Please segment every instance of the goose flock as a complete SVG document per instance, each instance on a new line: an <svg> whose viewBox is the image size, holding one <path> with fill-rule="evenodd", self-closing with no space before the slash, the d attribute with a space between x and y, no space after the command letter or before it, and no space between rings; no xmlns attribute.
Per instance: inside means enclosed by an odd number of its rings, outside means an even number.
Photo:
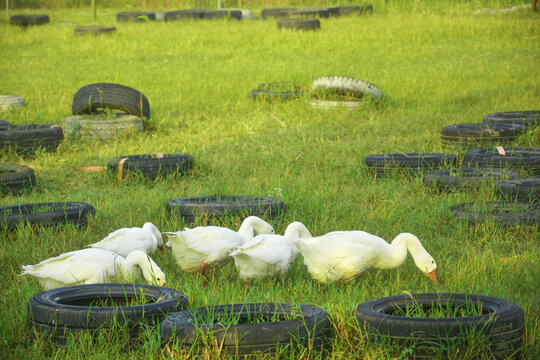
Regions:
<svg viewBox="0 0 540 360"><path fill-rule="evenodd" d="M281 277L286 275L292 262L301 254L309 273L315 280L325 283L340 281L351 281L367 271L376 269L387 270L397 268L406 261L408 251L419 270L433 280L437 281L435 260L425 249L417 237L409 233L401 233L390 243L376 236L363 231L337 231L314 237L302 223L295 221L290 224L283 235L274 234L273 226L255 216L250 216L244 220L238 231L216 226L204 226L168 233L168 242L164 245L162 235L156 226L148 222L141 228L134 227L116 230L100 241L89 245L84 249L65 253L45 260L35 265L24 265L22 275L30 275L36 278L45 291L57 287L86 284L117 282L136 282L141 273L147 283L165 286L167 276L149 256L159 248L169 247L181 269L187 272L200 272L205 280L206 267L222 266L234 261L240 279L247 281L269 277Z"/></svg>

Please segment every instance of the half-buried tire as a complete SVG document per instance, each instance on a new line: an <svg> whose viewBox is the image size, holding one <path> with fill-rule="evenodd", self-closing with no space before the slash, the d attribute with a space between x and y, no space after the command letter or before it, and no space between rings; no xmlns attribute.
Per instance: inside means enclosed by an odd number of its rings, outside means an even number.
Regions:
<svg viewBox="0 0 540 360"><path fill-rule="evenodd" d="M0 163L0 193L4 193L9 192L16 193L25 188L35 185L36 181L35 175L33 170L27 166L15 164L10 164Z"/></svg>
<svg viewBox="0 0 540 360"><path fill-rule="evenodd" d="M63 343L72 335L76 336L82 332L86 332L93 335L103 332L117 332L125 325L131 340L135 340L140 333L143 324L155 326L168 315L186 309L189 301L186 296L180 292L165 287L137 284L92 284L57 288L45 291L36 295L30 299L27 308L29 326L34 335L50 338L56 342Z"/></svg>
<svg viewBox="0 0 540 360"><path fill-rule="evenodd" d="M222 305L186 310L169 316L161 323L161 337L165 346L178 346L198 354L202 354L208 346L206 341L209 337L214 339L223 353L228 355L273 354L279 349L280 353L300 348L310 349L312 353L319 354L326 350L330 350L330 339L332 335L332 327L327 313L323 310L313 306L294 304L272 303L246 304Z"/></svg>
<svg viewBox="0 0 540 360"><path fill-rule="evenodd" d="M446 358L450 350L455 354L459 348L486 344L482 349L490 353L487 357L501 360L515 358L523 340L525 329L524 311L516 304L504 299L482 295L450 293L423 293L392 296L377 299L360 304L356 309L355 314L361 327L373 341L380 341L399 344L408 348L411 358L419 359ZM446 317L425 315L438 312L453 314ZM418 317L410 315L416 312L420 313ZM475 340L484 342L474 343Z"/></svg>

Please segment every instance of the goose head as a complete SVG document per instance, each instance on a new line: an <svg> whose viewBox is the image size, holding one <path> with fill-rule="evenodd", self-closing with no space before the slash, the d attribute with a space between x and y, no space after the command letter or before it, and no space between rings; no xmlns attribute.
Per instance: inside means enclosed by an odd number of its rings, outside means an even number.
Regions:
<svg viewBox="0 0 540 360"><path fill-rule="evenodd" d="M166 282L166 276L156 263L145 253L141 251L132 251L126 258L126 262L131 263L138 265L141 271L144 278L148 284L156 284L161 286L165 286Z"/></svg>
<svg viewBox="0 0 540 360"><path fill-rule="evenodd" d="M287 227L284 234L284 237L289 239L291 240L295 239L308 238L312 237L311 233L309 231L306 226L305 226L300 222L291 222Z"/></svg>
<svg viewBox="0 0 540 360"><path fill-rule="evenodd" d="M424 250L425 251L413 256L413 259L418 269L428 276L432 280L437 284L437 275L436 277L437 264L433 258L428 252Z"/></svg>
<svg viewBox="0 0 540 360"><path fill-rule="evenodd" d="M436 277L437 264L433 258L425 249L418 238L414 235L409 233L401 233L396 237L392 243L393 247L395 246L397 248L405 245L412 257L418 269L425 274L432 280L437 284L437 275Z"/></svg>
<svg viewBox="0 0 540 360"><path fill-rule="evenodd" d="M241 235L246 239L252 239L255 235L266 234L274 234L274 230L272 226L265 221L256 216L248 216L243 222L238 232Z"/></svg>
<svg viewBox="0 0 540 360"><path fill-rule="evenodd" d="M159 230L153 223L149 222L148 222L144 224L142 228L148 231L149 231L156 237L157 241L157 247L161 250L159 251L164 252L165 249L163 241L162 235Z"/></svg>

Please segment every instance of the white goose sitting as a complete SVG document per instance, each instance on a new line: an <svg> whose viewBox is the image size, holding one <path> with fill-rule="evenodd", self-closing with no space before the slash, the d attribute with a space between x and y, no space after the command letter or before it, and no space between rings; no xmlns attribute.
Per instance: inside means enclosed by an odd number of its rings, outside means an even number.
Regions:
<svg viewBox="0 0 540 360"><path fill-rule="evenodd" d="M223 265L233 260L228 256L232 250L241 245L247 240L252 239L255 234L274 233L273 227L263 220L255 216L251 216L245 219L237 232L224 227L210 226L203 226L192 229L187 228L183 231L179 231L175 233L168 233L169 239L167 245L172 247L173 253L179 265L184 271L191 272L196 272L200 270L204 277L206 265Z"/></svg>
<svg viewBox="0 0 540 360"><path fill-rule="evenodd" d="M91 248L64 253L56 257L47 259L35 265L22 265L23 271L20 275L30 275L36 277L41 286L46 290L59 287L84 284L130 282L134 282L138 279L141 269L144 279L150 284L165 285L166 276L155 262L142 251L133 251L125 258L111 251Z"/></svg>
<svg viewBox="0 0 540 360"><path fill-rule="evenodd" d="M288 271L290 265L298 255L298 251L290 239L298 238L307 231L307 234L311 235L305 226L299 222L293 222L287 228L284 235L266 234L261 234L246 242L230 253L239 272L239 276L242 280L247 281L260 278L285 275Z"/></svg>
<svg viewBox="0 0 540 360"><path fill-rule="evenodd" d="M88 247L97 248L111 251L125 257L133 251L137 250L142 251L149 255L153 253L158 247L163 253L164 247L162 236L159 230L154 224L147 222L142 227L122 228L111 233L101 241L86 246Z"/></svg>
<svg viewBox="0 0 540 360"><path fill-rule="evenodd" d="M304 262L313 278L324 283L334 282L340 280L352 280L367 270L376 269L382 269L387 270L399 267L406 259L408 250L411 254L418 268L436 282L436 270L437 266L433 258L424 248L416 236L409 233L403 233L397 236L390 244L378 237L363 231L336 231L317 237L292 240L304 258Z"/></svg>

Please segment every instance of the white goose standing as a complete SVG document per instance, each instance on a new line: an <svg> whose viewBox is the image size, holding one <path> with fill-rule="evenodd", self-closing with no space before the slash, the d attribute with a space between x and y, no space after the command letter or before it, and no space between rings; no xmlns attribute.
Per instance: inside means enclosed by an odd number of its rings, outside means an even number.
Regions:
<svg viewBox="0 0 540 360"><path fill-rule="evenodd" d="M352 280L367 270L376 269L390 270L399 267L406 259L408 250L411 254L418 268L436 282L436 272L437 266L433 258L424 248L417 237L409 233L399 234L390 244L377 236L361 231L336 231L317 237L292 240L304 258L304 262L313 278L324 283L334 282L340 280Z"/></svg>
<svg viewBox="0 0 540 360"><path fill-rule="evenodd" d="M274 233L273 227L263 220L255 216L250 216L245 219L237 232L224 227L210 226L203 226L192 229L187 228L183 231L179 231L175 233L168 233L169 239L167 245L172 247L172 250L178 264L184 271L191 272L201 271L204 278L207 265L215 266L220 265L224 265L233 260L229 255L232 250L241 245L247 240L252 239L255 234Z"/></svg>
<svg viewBox="0 0 540 360"><path fill-rule="evenodd" d="M111 233L101 241L86 246L88 247L97 248L112 251L124 257L133 251L138 250L150 255L158 248L163 252L164 250L163 238L159 230L154 224L148 222L143 225L143 228L136 227L119 229Z"/></svg>
<svg viewBox="0 0 540 360"><path fill-rule="evenodd" d="M305 236L305 232L311 236L305 226L299 222L292 222L287 228L283 236L275 234L261 234L246 242L230 253L230 255L234 260L241 279L247 281L260 278L285 275L288 271L290 265L298 255L298 251L290 239L300 238L301 234Z"/></svg>
<svg viewBox="0 0 540 360"><path fill-rule="evenodd" d="M22 265L23 271L20 275L29 275L34 276L45 290L60 287L84 284L129 282L137 281L141 270L146 283L165 286L166 277L160 268L148 255L141 251L133 251L125 258L113 252L107 250L90 248L64 253L56 257L47 259L35 265Z"/></svg>

